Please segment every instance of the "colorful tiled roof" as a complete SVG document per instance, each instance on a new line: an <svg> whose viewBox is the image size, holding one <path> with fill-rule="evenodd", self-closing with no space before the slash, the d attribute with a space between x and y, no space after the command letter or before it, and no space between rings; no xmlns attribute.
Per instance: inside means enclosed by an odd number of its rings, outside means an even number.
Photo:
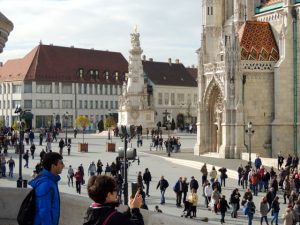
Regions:
<svg viewBox="0 0 300 225"><path fill-rule="evenodd" d="M241 28L239 32L240 43L241 51L241 60L246 60L267 61L279 61L279 52L277 44L270 25L268 22L251 21L247 21Z"/></svg>
<svg viewBox="0 0 300 225"><path fill-rule="evenodd" d="M117 52L102 51L98 50L56 46L50 45L38 45L25 56L23 58L19 59L8 60L0 69L0 81L20 81L24 80L47 81L56 82L54 81L69 82L86 82L91 83L95 82L104 83L123 83L120 78L117 82L112 75L116 72L118 72L120 76L124 76L128 69L128 62L121 53ZM99 79L91 79L90 72L92 70L98 70ZM78 74L79 69L83 69L83 75L81 79ZM109 72L109 78L107 81L104 77L104 72Z"/></svg>

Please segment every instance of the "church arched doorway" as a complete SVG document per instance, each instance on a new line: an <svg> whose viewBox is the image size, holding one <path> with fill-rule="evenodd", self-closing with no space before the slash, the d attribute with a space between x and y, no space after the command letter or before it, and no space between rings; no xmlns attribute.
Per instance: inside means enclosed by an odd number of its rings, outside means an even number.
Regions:
<svg viewBox="0 0 300 225"><path fill-rule="evenodd" d="M219 152L220 147L222 144L222 130L221 123L222 125L223 105L223 98L219 88L216 84L212 87L207 107L208 105L207 132L207 143L208 151L211 152Z"/></svg>
<svg viewBox="0 0 300 225"><path fill-rule="evenodd" d="M184 128L185 124L184 119L184 115L180 113L180 114L177 115L177 127L181 129L182 131Z"/></svg>

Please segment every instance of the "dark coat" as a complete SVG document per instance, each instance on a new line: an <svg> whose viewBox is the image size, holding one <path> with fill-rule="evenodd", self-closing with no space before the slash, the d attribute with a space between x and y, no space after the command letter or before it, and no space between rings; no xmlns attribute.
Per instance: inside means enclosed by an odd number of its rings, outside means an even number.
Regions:
<svg viewBox="0 0 300 225"><path fill-rule="evenodd" d="M229 210L230 208L228 204L226 199L222 199L221 197L220 202L220 210L219 208L220 212L226 212L228 208Z"/></svg>
<svg viewBox="0 0 300 225"><path fill-rule="evenodd" d="M143 217L142 216L139 209L132 209L130 214L126 215L117 211L116 211L115 207L118 205L113 203L108 203L100 205L101 204L95 205L95 203L94 202L87 210L83 225L102 225L107 217L111 215L107 223L107 225L121 225L119 224L126 225L144 225Z"/></svg>

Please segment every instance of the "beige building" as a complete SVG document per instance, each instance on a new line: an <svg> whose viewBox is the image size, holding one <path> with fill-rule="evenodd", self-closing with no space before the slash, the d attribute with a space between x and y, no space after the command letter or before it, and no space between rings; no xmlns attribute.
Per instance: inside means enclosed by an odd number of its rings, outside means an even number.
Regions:
<svg viewBox="0 0 300 225"><path fill-rule="evenodd" d="M299 128L298 124L300 100L299 95L300 82L299 69L299 60L298 56L300 36L299 29L299 17L300 1L274 0L255 0L251 1L229 0L203 0L202 8L203 16L203 31L201 41L201 47L198 52L199 56L198 84L199 92L197 129L198 129L197 143L194 149L195 156L207 152L218 152L223 158L240 158L242 152L251 151L266 156L276 157L279 152L298 154L299 144ZM249 144L249 135L245 133L248 122L252 122L255 133L251 135L251 150Z"/></svg>

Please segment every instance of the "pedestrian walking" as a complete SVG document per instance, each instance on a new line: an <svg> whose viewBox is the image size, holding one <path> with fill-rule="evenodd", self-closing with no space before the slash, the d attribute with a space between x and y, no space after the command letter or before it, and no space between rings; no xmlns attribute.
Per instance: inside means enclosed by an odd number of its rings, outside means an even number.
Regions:
<svg viewBox="0 0 300 225"><path fill-rule="evenodd" d="M74 128L74 138L76 139L78 131L77 128Z"/></svg>
<svg viewBox="0 0 300 225"><path fill-rule="evenodd" d="M107 224L114 225L144 225L143 217L139 209L141 208L143 201L141 194L137 192L130 201L128 205L131 210L125 215L115 209L119 204L116 199L117 199L116 184L115 180L111 177L107 176L99 176L94 176L90 178L88 184L87 189L89 197L94 201L87 210L83 225L88 225L92 224L97 225Z"/></svg>
<svg viewBox="0 0 300 225"><path fill-rule="evenodd" d="M223 184L225 188L225 181L228 177L229 176L225 173L227 173L227 169L224 167L223 167L218 170L220 173L220 177L221 185L222 187L222 183Z"/></svg>
<svg viewBox="0 0 300 225"><path fill-rule="evenodd" d="M81 183L83 186L85 182L84 177L84 169L82 164L80 164L80 166L78 168L79 172L81 176L80 175L81 179Z"/></svg>
<svg viewBox="0 0 300 225"><path fill-rule="evenodd" d="M248 219L248 225L252 225L252 223L255 212L256 207L253 201L252 197L248 198L248 199L244 206L244 214L247 215Z"/></svg>
<svg viewBox="0 0 300 225"><path fill-rule="evenodd" d="M42 149L42 151L40 153L40 162L42 162L46 153L44 149Z"/></svg>
<svg viewBox="0 0 300 225"><path fill-rule="evenodd" d="M244 170L242 165L241 163L237 169L238 177L238 186L239 186L243 185L241 183L242 177Z"/></svg>
<svg viewBox="0 0 300 225"><path fill-rule="evenodd" d="M238 189L236 189L238 188L234 189L230 197L230 203L232 207L232 211L231 216L233 218L237 218L237 213L240 207L240 198L241 196Z"/></svg>
<svg viewBox="0 0 300 225"><path fill-rule="evenodd" d="M208 172L207 167L205 162L204 165L201 167L200 171L202 174L202 187L207 179Z"/></svg>
<svg viewBox="0 0 300 225"><path fill-rule="evenodd" d="M63 152L63 149L65 145L64 140L61 138L59 142L59 152L62 156Z"/></svg>
<svg viewBox="0 0 300 225"><path fill-rule="evenodd" d="M278 170L281 168L284 162L284 158L279 151L277 159L277 166Z"/></svg>
<svg viewBox="0 0 300 225"><path fill-rule="evenodd" d="M198 200L197 190L193 188L191 191L190 195L188 197L188 201L190 204L190 213L188 212L186 217L189 216L190 216L190 218L196 217L197 212L197 208Z"/></svg>
<svg viewBox="0 0 300 225"><path fill-rule="evenodd" d="M75 177L76 191L78 194L81 194L81 187L83 178L82 173L80 166L79 166L74 176Z"/></svg>
<svg viewBox="0 0 300 225"><path fill-rule="evenodd" d="M174 193L175 191L176 197L176 206L179 207L183 207L181 206L182 194L182 177L179 177L178 181L175 184L173 188Z"/></svg>
<svg viewBox="0 0 300 225"><path fill-rule="evenodd" d="M276 196L272 203L271 208L271 213L272 217L271 224L273 224L275 220L275 224L276 225L278 225L278 219L280 208L279 198L280 197Z"/></svg>
<svg viewBox="0 0 300 225"><path fill-rule="evenodd" d="M149 197L150 197L149 193L149 189L150 183L152 179L151 174L148 168L146 168L143 175L143 180L146 186L146 196Z"/></svg>
<svg viewBox="0 0 300 225"><path fill-rule="evenodd" d="M42 132L40 132L39 137L39 145L42 146L42 144L44 136Z"/></svg>
<svg viewBox="0 0 300 225"><path fill-rule="evenodd" d="M210 183L213 184L213 183L217 177L217 172L214 166L213 165L212 169L209 174L210 178Z"/></svg>
<svg viewBox="0 0 300 225"><path fill-rule="evenodd" d="M15 166L15 162L12 158L12 155L9 160L8 159L7 163L9 167L9 177L13 178L13 171Z"/></svg>
<svg viewBox="0 0 300 225"><path fill-rule="evenodd" d="M67 146L68 156L70 156L71 148L71 143L68 143Z"/></svg>
<svg viewBox="0 0 300 225"><path fill-rule="evenodd" d="M210 205L212 193L213 191L209 182L207 180L204 190L205 200L206 208L209 208L209 203Z"/></svg>
<svg viewBox="0 0 300 225"><path fill-rule="evenodd" d="M198 181L196 180L194 176L191 177L190 186L190 190L194 189L193 188L197 191L199 187Z"/></svg>
<svg viewBox="0 0 300 225"><path fill-rule="evenodd" d="M32 145L31 143L30 150L32 158L33 159L34 159L34 155L36 148L35 144L33 143Z"/></svg>
<svg viewBox="0 0 300 225"><path fill-rule="evenodd" d="M60 210L60 203L58 185L60 178L59 173L60 175L64 167L64 164L62 160L62 156L57 153L53 152L45 155L43 162L43 169L40 174L33 180L28 183L34 188L35 192L35 196L37 196L35 199L35 213L34 224L48 224L55 225L59 224Z"/></svg>
<svg viewBox="0 0 300 225"><path fill-rule="evenodd" d="M34 132L31 130L30 129L29 136L30 143L32 146L33 143L34 137L35 139Z"/></svg>
<svg viewBox="0 0 300 225"><path fill-rule="evenodd" d="M160 188L161 194L161 200L160 204L165 204L165 197L164 197L166 189L167 189L169 185L168 181L163 177L165 176L161 176L161 178L158 183L156 189Z"/></svg>
<svg viewBox="0 0 300 225"><path fill-rule="evenodd" d="M29 165L29 150L26 150L26 152L23 156L23 158L25 161L24 169L25 167L28 168L29 168L28 163Z"/></svg>
<svg viewBox="0 0 300 225"><path fill-rule="evenodd" d="M262 162L259 156L257 155L255 160L254 163L256 170L259 170L262 164Z"/></svg>
<svg viewBox="0 0 300 225"><path fill-rule="evenodd" d="M69 165L68 172L68 176L67 174L68 180L68 185L70 188L70 182L73 188L73 181L74 175L74 171L71 165Z"/></svg>
<svg viewBox="0 0 300 225"><path fill-rule="evenodd" d="M282 218L284 222L283 225L292 225L297 223L294 223L293 210L291 207L287 207L289 208L286 208L286 212L282 215Z"/></svg>
<svg viewBox="0 0 300 225"><path fill-rule="evenodd" d="M100 159L99 159L97 163L97 175L101 175L101 174L103 170L102 166L103 168L103 165Z"/></svg>
<svg viewBox="0 0 300 225"><path fill-rule="evenodd" d="M89 166L88 171L88 173L90 176L94 176L95 175L97 171L96 166L93 160Z"/></svg>
<svg viewBox="0 0 300 225"><path fill-rule="evenodd" d="M228 208L229 210L230 208L225 197L225 195L222 195L220 199L218 205L219 203L219 210L221 214L221 221L220 219L221 224L225 223L225 214Z"/></svg>
<svg viewBox="0 0 300 225"><path fill-rule="evenodd" d="M265 220L266 224L269 225L267 215L269 211L269 207L268 204L267 199L268 198L264 197L261 199L260 206L260 212L261 216L260 219L260 223L261 225L263 224L263 220Z"/></svg>
<svg viewBox="0 0 300 225"><path fill-rule="evenodd" d="M183 198L182 202L185 203L187 195L189 184L187 181L187 177L184 177L182 183L182 188Z"/></svg>

